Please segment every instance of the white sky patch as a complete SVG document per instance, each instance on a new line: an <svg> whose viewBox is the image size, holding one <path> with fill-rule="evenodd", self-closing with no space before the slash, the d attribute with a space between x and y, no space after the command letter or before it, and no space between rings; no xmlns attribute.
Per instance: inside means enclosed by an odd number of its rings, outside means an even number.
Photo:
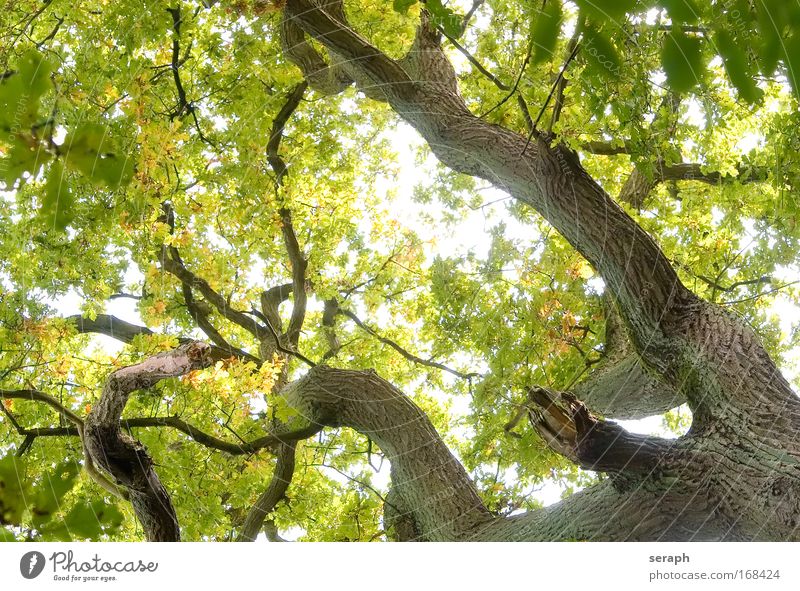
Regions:
<svg viewBox="0 0 800 591"><path fill-rule="evenodd" d="M722 221L724 219L725 213L723 210L716 206L712 206L711 211L712 218L711 221L714 226L718 226Z"/></svg>
<svg viewBox="0 0 800 591"><path fill-rule="evenodd" d="M675 434L665 428L664 422L661 415L656 415L636 420L612 420L633 434L650 435L668 438L676 438Z"/></svg>
<svg viewBox="0 0 800 591"><path fill-rule="evenodd" d="M757 148L763 148L765 140L765 136L760 133L751 132L744 135L736 144L736 149L741 153L746 155Z"/></svg>
<svg viewBox="0 0 800 591"><path fill-rule="evenodd" d="M400 223L414 230L423 241L430 243L430 247L426 249L426 259L429 264L437 257L453 257L462 255L471 249L479 258L487 258L492 239L490 230L502 221L506 227L505 237L531 244L540 237L537 228L521 223L505 211L510 197L502 191L489 187L481 191L484 206L469 211L463 219L449 228L441 224L429 224L421 218L422 212L431 213L427 206L422 206L413 199L414 188L434 174L438 165L434 156L430 155L422 165L417 160L418 151L424 142L416 131L405 123L400 123L391 136L392 147L398 156L400 182L391 201L391 212Z"/></svg>
<svg viewBox="0 0 800 591"><path fill-rule="evenodd" d="M692 97L685 100L684 102L686 109L682 117L682 121L701 130L705 128L706 122L702 105L697 98Z"/></svg>

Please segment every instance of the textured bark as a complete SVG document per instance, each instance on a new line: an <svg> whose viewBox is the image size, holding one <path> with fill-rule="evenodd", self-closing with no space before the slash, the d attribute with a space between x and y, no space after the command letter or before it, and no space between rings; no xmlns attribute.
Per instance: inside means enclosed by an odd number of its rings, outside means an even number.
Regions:
<svg viewBox="0 0 800 591"><path fill-rule="evenodd" d="M620 191L619 200L629 204L636 209L640 209L651 192L660 182L657 173L653 172L651 176L647 176L637 165L633 170Z"/></svg>
<svg viewBox="0 0 800 591"><path fill-rule="evenodd" d="M287 401L313 421L332 426L348 426L376 440L392 464L392 488L386 502L384 523L396 540L506 541L613 540L663 541L692 540L800 540L797 522L800 512L800 499L797 495L798 465L778 449L756 449L746 435L692 433L674 441L628 433L616 424L596 419L570 395L557 402L553 393L538 398L540 410L536 420L546 424L545 440L555 449L583 467L610 473L608 479L553 506L509 518L494 517L484 508L467 474L442 442L423 412L398 390L371 371L340 370L319 365L286 389Z"/></svg>
<svg viewBox="0 0 800 591"><path fill-rule="evenodd" d="M665 486L663 479L647 479L633 483L618 479L611 479L572 495L565 500L540 510L494 522L476 535L475 539L481 541L716 541L749 539L737 532L734 521L718 514L718 509L714 501L680 485Z"/></svg>
<svg viewBox="0 0 800 591"><path fill-rule="evenodd" d="M576 396L583 401L595 412L615 419L639 419L665 412L680 405L685 401L685 397L653 375L643 364L636 353L632 352L612 365L607 365L592 372L587 379L577 385L574 390Z"/></svg>
<svg viewBox="0 0 800 591"><path fill-rule="evenodd" d="M284 394L288 403L301 412L308 421L329 426L348 426L370 437L384 452L391 463L393 494L398 504L411 513L416 531L426 540L444 540L463 539L479 526L494 519L484 506L466 472L443 443L425 413L400 391L371 371L342 370L318 365L300 379L290 384Z"/></svg>
<svg viewBox="0 0 800 591"><path fill-rule="evenodd" d="M665 412L685 402L685 397L645 367L629 340L623 323L611 298L606 297L604 302L606 321L604 355L601 364L590 373L587 378L575 386L573 392L576 397L584 402L594 412L617 419L638 419Z"/></svg>
<svg viewBox="0 0 800 591"><path fill-rule="evenodd" d="M557 394L545 388L535 387L529 390L532 411L530 415L531 423L551 449L564 456L585 469L607 472L617 472L629 475L648 475L660 468L660 464L667 459L675 446L668 440L629 433L617 424L601 420L589 413L584 404L568 393Z"/></svg>
<svg viewBox="0 0 800 591"><path fill-rule="evenodd" d="M84 443L86 451L94 463L110 474L127 491L134 510L143 527L149 541L179 541L180 533L177 517L168 492L160 481L153 467L153 462L142 445L120 430L120 418L131 392L152 386L162 379L179 376L212 364L208 345L194 342L152 357L139 364L123 368L112 373L108 378L100 399L87 417L84 424Z"/></svg>
<svg viewBox="0 0 800 591"><path fill-rule="evenodd" d="M309 0L289 0L285 11L305 30L329 49L345 58L374 84L379 84L390 106L422 135L440 161L457 171L484 179L537 210L599 271L616 298L636 346L648 365L670 372L669 362L677 353L662 329L662 321L675 304L691 296L653 240L599 186L583 169L574 153L559 145L551 146L550 138L538 135L529 143L525 137L481 119L471 113L458 93L455 74L425 20L420 26L415 44L407 59L397 62L387 57L340 21L331 17Z"/></svg>

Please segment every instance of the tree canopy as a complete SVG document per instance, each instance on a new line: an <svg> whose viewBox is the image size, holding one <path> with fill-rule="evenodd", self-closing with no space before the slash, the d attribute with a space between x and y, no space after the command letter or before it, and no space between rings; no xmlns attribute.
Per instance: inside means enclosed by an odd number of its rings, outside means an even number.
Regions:
<svg viewBox="0 0 800 591"><path fill-rule="evenodd" d="M0 540L252 540L262 530L270 540L495 539L763 539L753 524L769 514L776 539L797 539L797 401L781 371L797 386L800 337L798 243L800 4L773 0L668 0L618 1L211 0L22 0L7 4L0 18L0 394ZM704 467L727 444L714 436L749 428L760 445L722 461L713 484L691 474L682 461ZM642 530L636 511L609 530L607 509L640 501L663 515L685 514L686 520ZM612 421L662 415L661 438L630 433ZM741 524L731 517L748 484L766 498ZM566 501L543 511L542 488L560 488ZM705 505L686 501L697 486Z"/></svg>

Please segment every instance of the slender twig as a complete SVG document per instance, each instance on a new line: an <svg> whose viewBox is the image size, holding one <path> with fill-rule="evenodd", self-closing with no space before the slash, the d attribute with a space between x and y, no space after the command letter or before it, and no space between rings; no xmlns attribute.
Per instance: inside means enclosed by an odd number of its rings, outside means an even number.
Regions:
<svg viewBox="0 0 800 591"><path fill-rule="evenodd" d="M534 135L537 131L537 126L555 92L569 65L576 55L580 46L577 42L576 44L566 61L564 63L551 89L534 122L524 147L520 155L524 155Z"/></svg>
<svg viewBox="0 0 800 591"><path fill-rule="evenodd" d="M562 75L557 85L557 93L552 114L548 128L548 134L552 133L553 128L558 121L563 107L564 93L567 83L567 78ZM576 27L575 31L569 41L567 49L568 56L577 51L577 47L580 35L580 27Z"/></svg>
<svg viewBox="0 0 800 591"><path fill-rule="evenodd" d="M483 75L497 86L500 90L509 91L511 87L504 83L491 72L461 44L457 40L446 33L442 28L437 26L437 28L460 53Z"/></svg>
<svg viewBox="0 0 800 591"><path fill-rule="evenodd" d="M65 19L62 17L55 16L56 24L49 34L40 41L36 43L37 49L41 49L44 44L48 41L54 38L58 32Z"/></svg>
<svg viewBox="0 0 800 591"><path fill-rule="evenodd" d="M774 288L760 293L753 296L747 297L741 299L721 302L720 305L732 305L749 301L752 301L771 294L796 284L800 283L800 279L795 281L788 282Z"/></svg>
<svg viewBox="0 0 800 591"><path fill-rule="evenodd" d="M287 348L282 345L280 335L266 316L257 312L257 311L253 310L251 312L260 317L264 321L274 340L276 347L276 349L288 355L296 357L311 367L315 367L317 364L298 351Z"/></svg>
<svg viewBox="0 0 800 591"><path fill-rule="evenodd" d="M252 441L242 441L238 443L225 441L207 433L176 416L156 417L121 418L121 424L125 429L138 428L150 428L169 427L183 433L200 445L233 455L249 455L264 449L269 449L288 443L311 437L322 430L322 425L310 424L294 429L284 426ZM80 436L80 431L84 420L64 407L53 397L35 390L0 390L0 399L21 399L42 402L50 406L69 419L74 426L44 427L25 428L20 425L4 406L0 405L19 434L25 437L51 437Z"/></svg>
<svg viewBox="0 0 800 591"><path fill-rule="evenodd" d="M498 103L493 107L481 114L478 118L483 118L504 105L517 91L523 75L531 58L533 44L532 42L528 44L526 56L524 59L518 75L513 85L509 90L508 94ZM525 110L527 112L527 106Z"/></svg>
<svg viewBox="0 0 800 591"><path fill-rule="evenodd" d="M339 313L351 319L360 328L381 342L389 346L411 362L429 367L436 368L445 371L462 379L469 380L475 377L480 377L481 373L473 372L467 373L456 370L435 361L423 359L405 349L392 340L381 335L369 326L363 322L352 312L348 310L340 309Z"/></svg>

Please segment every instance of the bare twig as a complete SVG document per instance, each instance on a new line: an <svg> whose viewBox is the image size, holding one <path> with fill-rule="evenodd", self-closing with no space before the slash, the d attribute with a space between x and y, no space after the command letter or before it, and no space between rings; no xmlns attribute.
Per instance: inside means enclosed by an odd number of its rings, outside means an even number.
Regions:
<svg viewBox="0 0 800 591"><path fill-rule="evenodd" d="M462 379L469 380L476 377L480 377L482 375L475 372L465 373L451 368L435 361L423 359L411 353L392 340L382 336L373 329L363 322L352 312L348 310L340 309L340 313L349 318L360 328L381 342L389 346L408 360L414 363L442 370Z"/></svg>

